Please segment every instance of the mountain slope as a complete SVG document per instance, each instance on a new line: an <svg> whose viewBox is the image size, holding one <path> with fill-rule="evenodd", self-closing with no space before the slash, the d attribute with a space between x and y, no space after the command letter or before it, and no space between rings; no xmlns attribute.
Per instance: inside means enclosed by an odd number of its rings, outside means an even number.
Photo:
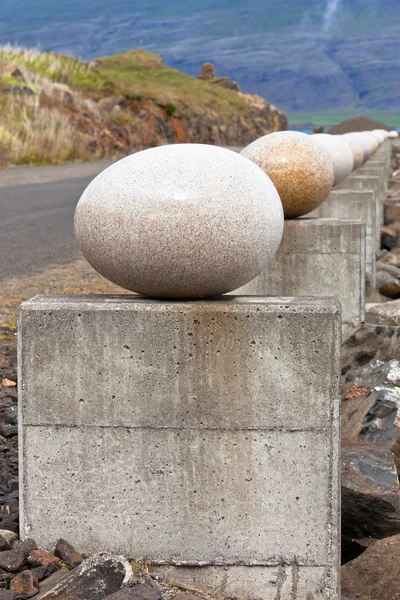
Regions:
<svg viewBox="0 0 400 600"><path fill-rule="evenodd" d="M244 145L269 132L288 127L285 115L258 96L242 94L229 80L214 78L207 81L196 79L166 66L158 55L139 50L97 59L90 63L60 55L10 47L0 47L0 158L4 162L55 163L77 159L85 160L108 156L121 156L147 147L177 142L191 142L217 144L227 146Z"/></svg>
<svg viewBox="0 0 400 600"><path fill-rule="evenodd" d="M138 47L161 54L167 64L196 76L202 63L209 60L217 64L219 72L237 80L244 91L261 95L288 110L314 109L344 107L400 110L400 57L396 47L400 32L400 16L397 0L249 0L245 3L238 0L187 0L171 0L167 3L162 0L117 0L111 3L101 0L88 0L84 3L73 0L67 3L55 3L51 0L0 0L3 15L0 24L0 43L13 42L74 55L88 60L100 55L108 55Z"/></svg>

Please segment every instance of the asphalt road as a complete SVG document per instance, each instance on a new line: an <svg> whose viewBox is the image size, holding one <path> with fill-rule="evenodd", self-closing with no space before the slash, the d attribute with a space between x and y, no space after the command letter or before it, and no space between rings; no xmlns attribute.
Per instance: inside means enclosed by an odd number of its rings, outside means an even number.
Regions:
<svg viewBox="0 0 400 600"><path fill-rule="evenodd" d="M16 167L0 172L0 281L31 274L41 270L51 265L68 263L79 255L73 232L73 217L76 204L84 189L93 178L111 163L104 160L95 163L72 164L50 167ZM232 147L231 150L240 151L242 147Z"/></svg>
<svg viewBox="0 0 400 600"><path fill-rule="evenodd" d="M82 192L94 176L65 179L60 181L8 187L0 187L0 280L18 276L28 275L53 264L62 264L73 260L78 254L73 232L73 217L76 204Z"/></svg>

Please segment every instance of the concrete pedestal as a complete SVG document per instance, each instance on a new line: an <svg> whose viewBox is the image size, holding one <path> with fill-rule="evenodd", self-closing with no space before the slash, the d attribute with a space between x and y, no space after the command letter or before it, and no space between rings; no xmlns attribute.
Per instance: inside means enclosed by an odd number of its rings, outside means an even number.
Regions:
<svg viewBox="0 0 400 600"><path fill-rule="evenodd" d="M348 219L298 219L285 221L284 233L280 247L274 259L268 266L266 270L246 285L231 293L238 295L273 296L334 296L340 301L342 308L342 322L344 334L364 320L365 298L365 249L365 224L362 220Z"/></svg>
<svg viewBox="0 0 400 600"><path fill-rule="evenodd" d="M59 537L71 540L83 552L109 550L136 558L145 557L173 578L245 598L339 600L339 392L341 320L339 303L333 299L234 297L225 296L211 301L181 302L159 301L133 296L76 296L38 297L22 305L19 316L21 530L23 537L33 536L41 547L51 549Z"/></svg>
<svg viewBox="0 0 400 600"><path fill-rule="evenodd" d="M361 167L356 171L355 171L353 176L370 177L378 177L382 183L385 189L387 189L387 184L385 166L383 165L379 165L373 164L375 165L366 165Z"/></svg>
<svg viewBox="0 0 400 600"><path fill-rule="evenodd" d="M372 159L363 165L353 172L355 175L359 174L363 174L367 173L369 169L381 169L384 177L387 182L390 176L390 169L391 161L384 158L373 160ZM380 174L377 176L381 176Z"/></svg>
<svg viewBox="0 0 400 600"><path fill-rule="evenodd" d="M356 191L373 191L375 194L377 221L376 235L377 245L378 249L380 246L380 225L383 224L383 208L386 197L386 185L382 176L350 175L337 189Z"/></svg>
<svg viewBox="0 0 400 600"><path fill-rule="evenodd" d="M373 285L375 285L375 273L376 251L377 246L376 239L376 232L379 227L379 223L377 219L375 193L371 191L351 191L338 189L332 191L327 198L318 208L307 215L307 218L344 218L361 219L365 222L366 228L366 270L372 278Z"/></svg>
<svg viewBox="0 0 400 600"><path fill-rule="evenodd" d="M384 142L378 150L376 154L373 156L371 160L385 160L388 166L390 166L392 154L393 145L393 141L391 140L385 140Z"/></svg>

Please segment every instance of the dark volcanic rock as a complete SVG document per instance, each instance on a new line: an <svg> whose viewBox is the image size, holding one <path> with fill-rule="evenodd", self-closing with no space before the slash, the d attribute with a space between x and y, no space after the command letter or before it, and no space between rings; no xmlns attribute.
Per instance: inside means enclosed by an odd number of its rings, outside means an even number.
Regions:
<svg viewBox="0 0 400 600"><path fill-rule="evenodd" d="M103 598L118 591L120 588L125 576L125 568L119 557L108 554L96 555L86 560L77 567L60 579L60 581L50 588L45 591L39 593L34 600L103 600Z"/></svg>
<svg viewBox="0 0 400 600"><path fill-rule="evenodd" d="M375 303L366 305L366 320L368 324L372 324L399 327L400 323L400 300L394 300L394 301Z"/></svg>
<svg viewBox="0 0 400 600"><path fill-rule="evenodd" d="M51 576L51 573L49 573L47 568L42 566L38 566L40 567L32 567L31 570L35 575L37 577L38 581L41 581Z"/></svg>
<svg viewBox="0 0 400 600"><path fill-rule="evenodd" d="M36 576L32 571L27 570L18 574L11 582L10 586L10 590L15 593L16 597L21 599L30 598L39 592L39 585L38 580Z"/></svg>
<svg viewBox="0 0 400 600"><path fill-rule="evenodd" d="M12 547L13 551L22 551L27 558L33 550L34 551L38 549L36 543L33 539L27 538L29 539L23 540L25 541L19 540L18 540L14 543Z"/></svg>
<svg viewBox="0 0 400 600"><path fill-rule="evenodd" d="M391 250L398 247L399 238L399 234L397 230L392 227L394 226L381 226L380 230L381 240L381 247L388 250Z"/></svg>
<svg viewBox="0 0 400 600"><path fill-rule="evenodd" d="M0 526L16 533L18 533L19 529L18 521L19 519L19 513L17 509L16 511L14 511L9 514L5 514L0 517Z"/></svg>
<svg viewBox="0 0 400 600"><path fill-rule="evenodd" d="M69 571L65 570L61 570L55 572L45 579L39 583L39 593L42 594L48 591L62 581L64 577L68 575ZM35 571L38 569L36 567Z"/></svg>
<svg viewBox="0 0 400 600"><path fill-rule="evenodd" d="M359 600L397 600L400 596L400 535L396 535L376 542L370 545L362 555L342 567L342 592L352 598Z"/></svg>
<svg viewBox="0 0 400 600"><path fill-rule="evenodd" d="M342 533L344 541L355 538L373 537L378 538L392 535L400 532L400 512L399 481L392 454L387 450L364 444L354 444L342 447Z"/></svg>
<svg viewBox="0 0 400 600"><path fill-rule="evenodd" d="M8 424L4 424L0 429L0 435L7 438L18 434L18 427L15 425Z"/></svg>
<svg viewBox="0 0 400 600"><path fill-rule="evenodd" d="M345 374L352 368L363 366L373 359L377 359L383 362L387 362L393 359L400 360L400 331L399 327L381 325L365 324L349 337L343 345L341 352L341 357L342 373Z"/></svg>
<svg viewBox="0 0 400 600"><path fill-rule="evenodd" d="M40 567L44 569L43 577L39 577L42 572L40 571L37 577L42 579L49 576L62 568L62 563L59 558L52 555L43 550L39 549L33 549L30 553L27 559L28 564L34 567Z"/></svg>
<svg viewBox="0 0 400 600"><path fill-rule="evenodd" d="M0 530L0 542L7 547L1 548L3 550L9 550L18 539L18 534L12 531L4 530Z"/></svg>
<svg viewBox="0 0 400 600"><path fill-rule="evenodd" d="M6 571L11 572L15 572L20 570L24 563L26 558L24 552L20 550L15 550L11 549L11 550L0 552L0 568Z"/></svg>
<svg viewBox="0 0 400 600"><path fill-rule="evenodd" d="M199 600L199 597L193 594L187 592L183 592L173 596L173 600Z"/></svg>
<svg viewBox="0 0 400 600"><path fill-rule="evenodd" d="M120 590L113 594L106 597L102 600L161 600L161 593L156 589L148 585L138 584L130 588L127 588ZM174 598L178 598L178 596L174 596Z"/></svg>
<svg viewBox="0 0 400 600"><path fill-rule="evenodd" d="M385 270L377 270L376 277L376 287L381 294L389 298L396 299L400 298L400 281L394 276Z"/></svg>
<svg viewBox="0 0 400 600"><path fill-rule="evenodd" d="M82 555L73 548L69 543L62 539L60 539L57 543L55 550L55 555L61 559L65 564L72 568L74 568L78 566L82 563L83 559Z"/></svg>
<svg viewBox="0 0 400 600"><path fill-rule="evenodd" d="M15 597L14 593L8 590L4 589L0 589L0 600L14 600L15 598Z"/></svg>
<svg viewBox="0 0 400 600"><path fill-rule="evenodd" d="M393 454L396 467L400 473L400 361L392 360L386 363L379 361L371 361L366 366L350 369L346 375L346 381L342 393L342 437L344 442L351 443L357 441L369 443L390 450Z"/></svg>

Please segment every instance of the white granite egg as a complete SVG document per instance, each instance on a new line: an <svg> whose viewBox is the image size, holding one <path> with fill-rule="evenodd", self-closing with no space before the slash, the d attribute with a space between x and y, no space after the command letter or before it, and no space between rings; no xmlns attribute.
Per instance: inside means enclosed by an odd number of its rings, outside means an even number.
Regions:
<svg viewBox="0 0 400 600"><path fill-rule="evenodd" d="M237 289L251 280L262 271L278 249L283 231L283 207L277 191L269 178L257 165L235 152L215 146L195 144L184 144L158 147L139 152L117 162L105 170L92 181L81 196L75 212L75 234L83 255L94 268L106 278L125 289L149 296L167 298L198 298L215 296Z"/></svg>
<svg viewBox="0 0 400 600"><path fill-rule="evenodd" d="M397 139L395 138L399 137L399 133L395 130L393 130L388 133L388 138L391 139Z"/></svg>
<svg viewBox="0 0 400 600"><path fill-rule="evenodd" d="M353 155L354 167L352 168L356 169L363 164L364 160L364 153L362 145L360 141L356 137L349 134L345 134L340 136L340 137L349 147Z"/></svg>
<svg viewBox="0 0 400 600"><path fill-rule="evenodd" d="M371 141L367 136L360 132L355 132L353 133L345 134L345 136L350 138L352 137L358 140L362 147L364 156L363 163L364 163L372 156L373 152L373 147Z"/></svg>
<svg viewBox="0 0 400 600"><path fill-rule="evenodd" d="M352 151L346 143L339 136L328 134L316 134L311 137L321 143L329 154L332 160L334 173L334 179L333 186L337 186L349 176L354 167L354 160Z"/></svg>
<svg viewBox="0 0 400 600"><path fill-rule="evenodd" d="M372 148L372 154L374 154L377 150L379 146L379 144L376 138L372 133L371 131L365 131L361 132L361 134L366 136L370 141Z"/></svg>
<svg viewBox="0 0 400 600"><path fill-rule="evenodd" d="M383 141L387 138L388 132L384 130L380 129L376 129L372 131L372 133L380 136L381 142L379 143L383 143Z"/></svg>
<svg viewBox="0 0 400 600"><path fill-rule="evenodd" d="M374 136L380 146L382 144L385 138L384 137L381 132L377 130L374 130L370 132L369 133Z"/></svg>

